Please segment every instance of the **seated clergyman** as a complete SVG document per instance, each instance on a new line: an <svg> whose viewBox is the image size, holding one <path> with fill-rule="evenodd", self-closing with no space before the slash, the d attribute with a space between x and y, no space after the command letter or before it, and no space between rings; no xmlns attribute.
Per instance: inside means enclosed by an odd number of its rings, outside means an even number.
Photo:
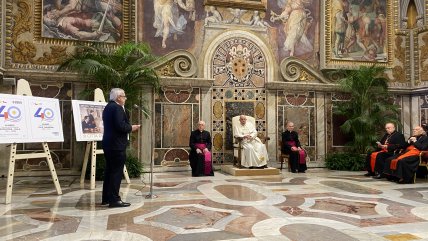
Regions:
<svg viewBox="0 0 428 241"><path fill-rule="evenodd" d="M192 170L192 176L214 176L212 165L212 160L210 151L212 146L211 137L209 132L205 130L205 121L198 121L198 129L191 132L189 143L190 148L191 148L189 156L190 165Z"/></svg>
<svg viewBox="0 0 428 241"><path fill-rule="evenodd" d="M393 156L397 150L399 150L405 147L405 142L404 135L396 131L395 124L391 123L386 123L385 128L386 132L382 138L377 144L377 149L373 152L368 153L366 160L366 168L368 172L364 176L374 176L374 178L379 179L383 177L382 173L383 173L385 161L388 158Z"/></svg>
<svg viewBox="0 0 428 241"><path fill-rule="evenodd" d="M240 138L242 139L241 143L243 148L241 158L241 165L245 167L255 167L262 168L267 166L268 155L267 150L265 146L262 142L257 136L257 131L255 127L252 123L248 122L245 115L241 115L239 121L240 119L240 124L234 126L234 134L236 138Z"/></svg>
<svg viewBox="0 0 428 241"><path fill-rule="evenodd" d="M300 172L304 173L307 169L306 162L306 152L301 146L299 139L298 134L294 129L294 122L287 122L286 129L282 134L282 144L281 151L284 153L289 155L289 161L291 172L295 173Z"/></svg>
<svg viewBox="0 0 428 241"><path fill-rule="evenodd" d="M413 132L412 136L408 139L405 150L404 150L398 155L386 159L384 167L384 173L388 179L395 179L399 184L408 183L413 183L413 179L416 172L418 168L420 162L419 157L420 151L428 150L428 138L425 130L421 126L417 126L413 128Z"/></svg>

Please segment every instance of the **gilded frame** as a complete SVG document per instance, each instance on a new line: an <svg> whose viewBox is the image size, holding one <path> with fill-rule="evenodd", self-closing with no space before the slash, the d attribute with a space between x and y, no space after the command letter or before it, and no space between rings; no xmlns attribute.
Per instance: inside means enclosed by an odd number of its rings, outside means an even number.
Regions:
<svg viewBox="0 0 428 241"><path fill-rule="evenodd" d="M132 30L131 26L132 18L131 20L132 12L132 7L129 0L122 0L122 19L120 19L122 23L121 36L119 40L115 42L108 42L89 40L64 39L62 38L51 38L42 36L43 8L43 2L46 0L34 0L34 37L35 41L45 44L75 45L78 43L82 44L87 43L92 43L96 42L114 46L122 43L130 41L132 37Z"/></svg>
<svg viewBox="0 0 428 241"><path fill-rule="evenodd" d="M266 11L267 7L267 0L204 0L204 5L216 6L221 7L228 7L233 8L246 9L259 10Z"/></svg>
<svg viewBox="0 0 428 241"><path fill-rule="evenodd" d="M339 45L335 42L337 34L335 32L335 18L337 18L337 7L335 3L343 1L349 3L350 9L356 6L352 6L353 0L324 0L321 7L324 12L321 26L326 26L321 29L321 45L320 52L321 60L320 65L321 69L348 68L355 68L361 65L370 65L375 64L379 66L392 67L394 57L393 52L394 21L393 20L394 17L393 0L380 0L384 7L384 9L370 12L366 15L372 14L366 19L370 19L370 24L372 29L375 24L380 22L380 15L383 14L383 19L386 32L383 36L384 40L382 48L378 46L371 36L375 36L370 34L369 32L370 40L367 41L366 50L360 47L361 54L353 56L348 54L347 50L336 52L335 48ZM357 31L361 30L356 28L355 39L362 39ZM361 6L360 7L357 14L353 14L359 18L360 18ZM377 49L382 49L382 51L372 51ZM359 41L359 45L363 41Z"/></svg>

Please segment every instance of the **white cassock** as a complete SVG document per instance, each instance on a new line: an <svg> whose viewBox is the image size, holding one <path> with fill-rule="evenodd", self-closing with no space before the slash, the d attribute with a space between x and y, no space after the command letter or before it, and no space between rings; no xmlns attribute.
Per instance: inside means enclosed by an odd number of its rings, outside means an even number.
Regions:
<svg viewBox="0 0 428 241"><path fill-rule="evenodd" d="M245 167L249 167L253 166L258 167L262 166L267 165L268 155L266 147L257 136L257 131L253 124L247 121L244 126L240 124L234 126L234 133L235 137L243 137L247 135L251 135L252 139L248 139L246 138L242 140L242 145L243 149L241 153L241 165Z"/></svg>

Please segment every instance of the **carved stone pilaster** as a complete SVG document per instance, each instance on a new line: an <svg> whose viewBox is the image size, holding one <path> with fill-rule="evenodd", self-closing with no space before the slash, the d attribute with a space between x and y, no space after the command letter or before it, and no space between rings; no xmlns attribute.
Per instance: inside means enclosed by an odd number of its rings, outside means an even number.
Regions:
<svg viewBox="0 0 428 241"><path fill-rule="evenodd" d="M317 71L303 60L293 57L288 57L281 61L280 66L280 70L283 81L289 82L310 81L314 81L324 83L332 83L321 74L321 73Z"/></svg>
<svg viewBox="0 0 428 241"><path fill-rule="evenodd" d="M197 71L197 65L195 56L189 52L184 50L178 50L171 52L164 56L160 59L148 65L155 69L157 73L161 76L168 77L181 77L192 78L196 77Z"/></svg>

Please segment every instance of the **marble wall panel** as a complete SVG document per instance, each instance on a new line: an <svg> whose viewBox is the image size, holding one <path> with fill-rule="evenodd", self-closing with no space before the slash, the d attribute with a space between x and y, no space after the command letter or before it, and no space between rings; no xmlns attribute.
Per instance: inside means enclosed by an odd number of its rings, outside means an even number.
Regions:
<svg viewBox="0 0 428 241"><path fill-rule="evenodd" d="M277 91L277 137L280 141L282 137L281 134L285 130L287 121L292 121L295 125L295 130L299 135L299 139L302 145L306 149L311 161L315 162L317 161L316 154L316 129L315 96L315 92L301 92L301 93L282 91ZM279 145L277 155L280 156L280 148Z"/></svg>
<svg viewBox="0 0 428 241"><path fill-rule="evenodd" d="M164 87L162 92L155 96L155 110L154 114L155 124L155 142L154 157L155 165L169 166L173 165L178 166L184 166L188 165L188 149L189 139L191 131L197 127L197 123L200 119L200 88L182 89L169 88L168 86Z"/></svg>
<svg viewBox="0 0 428 241"><path fill-rule="evenodd" d="M344 123L345 119L333 113L334 106L335 102L342 101L344 97L333 93L327 93L325 100L326 100L325 107L326 117L325 119L326 123L327 147L327 153L335 152L338 151L342 151L345 145L350 140L350 137L345 135L340 129L340 125Z"/></svg>
<svg viewBox="0 0 428 241"><path fill-rule="evenodd" d="M190 133L192 130L192 110L191 105L164 105L163 108L162 131L163 129L162 138L162 143L164 147L187 147L189 142Z"/></svg>

